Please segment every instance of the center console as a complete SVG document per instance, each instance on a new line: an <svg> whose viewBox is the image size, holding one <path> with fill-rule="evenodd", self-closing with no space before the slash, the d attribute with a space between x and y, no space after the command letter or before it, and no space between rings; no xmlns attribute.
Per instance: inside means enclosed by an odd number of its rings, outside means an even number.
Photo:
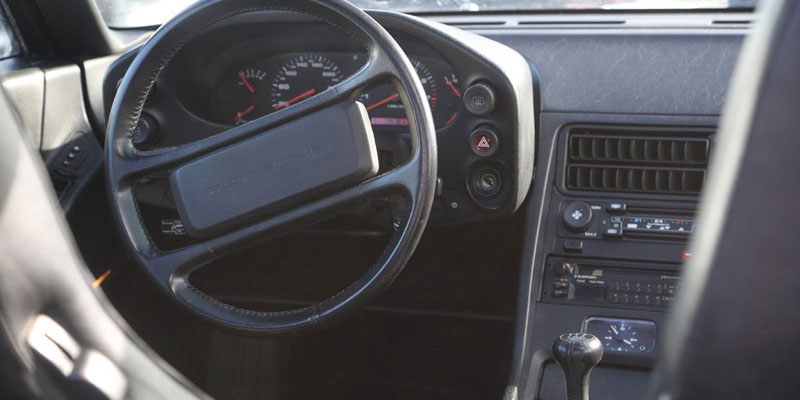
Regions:
<svg viewBox="0 0 800 400"><path fill-rule="evenodd" d="M539 166L537 180L545 176L548 182L540 193L541 200L530 288L528 331L530 346L526 354L529 364L527 395L544 400L565 399L563 373L552 357L551 345L562 332L590 333L603 344L604 356L592 373L591 399L640 399L645 393L650 371L657 355L667 314L681 286L682 263L689 257L688 240L697 227L695 216L698 197L706 176L714 129L711 125L656 124L564 123L555 127L549 164Z"/></svg>

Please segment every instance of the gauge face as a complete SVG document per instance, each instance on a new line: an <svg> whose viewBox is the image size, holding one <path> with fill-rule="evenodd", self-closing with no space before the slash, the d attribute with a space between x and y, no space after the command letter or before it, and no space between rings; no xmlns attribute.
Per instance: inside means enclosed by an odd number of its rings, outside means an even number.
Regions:
<svg viewBox="0 0 800 400"><path fill-rule="evenodd" d="M263 58L227 72L215 87L215 94L211 100L210 109L215 122L227 125L239 125L306 100L340 83L363 64L363 54L331 53L293 53ZM410 58L424 89L437 129L454 124L462 106L460 81L449 65L442 59L420 56ZM366 107L373 126L399 130L407 129L408 121L404 107L399 94L392 84L381 84L364 92L358 99Z"/></svg>
<svg viewBox="0 0 800 400"><path fill-rule="evenodd" d="M457 87L459 82L455 74L450 71L441 72L442 67L438 63L435 69L429 67L417 58L411 57L410 60L416 71L424 89L437 127L448 125L454 121L460 104L459 99L461 95ZM392 85L386 84L374 88L361 95L359 99L365 106L369 114L372 124L378 126L395 126L404 127L408 125L408 120L398 92ZM433 63L433 61L426 61L426 63ZM456 97L456 101L451 100Z"/></svg>
<svg viewBox="0 0 800 400"><path fill-rule="evenodd" d="M270 103L271 111L276 111L311 97L341 82L344 76L340 68L325 56L318 54L301 54L286 62L278 71L271 84L270 91Z"/></svg>
<svg viewBox="0 0 800 400"><path fill-rule="evenodd" d="M268 113L267 105L261 99L268 90L268 85L266 80L267 74L259 68L245 68L229 73L218 86L217 92L219 100L215 108L216 120L228 124L241 124Z"/></svg>
<svg viewBox="0 0 800 400"><path fill-rule="evenodd" d="M650 321L603 318L594 318L587 319L585 331L598 337L603 344L605 351L615 353L650 353L654 350L655 342L656 328L654 323Z"/></svg>
<svg viewBox="0 0 800 400"><path fill-rule="evenodd" d="M228 72L216 87L216 96L212 104L215 121L225 124L239 125L289 106L311 97L341 82L344 76L339 66L324 55L312 53L306 53L280 58L273 63L268 59L257 63L259 67L249 66Z"/></svg>

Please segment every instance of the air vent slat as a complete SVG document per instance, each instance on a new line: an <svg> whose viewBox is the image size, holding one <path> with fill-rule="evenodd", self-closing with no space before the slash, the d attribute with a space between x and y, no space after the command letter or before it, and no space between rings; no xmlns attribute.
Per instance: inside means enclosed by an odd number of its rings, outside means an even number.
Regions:
<svg viewBox="0 0 800 400"><path fill-rule="evenodd" d="M572 132L567 142L569 147L567 152L569 156L566 178L567 189L573 190L695 195L700 192L705 178L705 169L710 151L710 142L707 137L708 133L704 133L704 137L693 137L685 133L671 137L663 135L644 136L614 132L607 130L580 129Z"/></svg>
<svg viewBox="0 0 800 400"><path fill-rule="evenodd" d="M607 159L619 159L618 150L617 152L618 147L617 145L618 139L611 138L605 141L605 155Z"/></svg>
<svg viewBox="0 0 800 400"><path fill-rule="evenodd" d="M618 154L620 160L627 160L631 158L631 149L630 140L626 139L620 139L618 142Z"/></svg>
<svg viewBox="0 0 800 400"><path fill-rule="evenodd" d="M681 160L686 161L685 154L685 150L684 152L685 147L684 142L673 140L671 143L671 147L672 157L676 160Z"/></svg>
<svg viewBox="0 0 800 400"><path fill-rule="evenodd" d="M603 155L603 151L605 150L604 145L604 140L600 138L592 138L592 158L602 160L606 158Z"/></svg>
<svg viewBox="0 0 800 400"><path fill-rule="evenodd" d="M628 178L628 171L626 171L622 169L617 168L616 171L616 190L624 190L626 186L625 187L625 182L627 182Z"/></svg>
<svg viewBox="0 0 800 400"><path fill-rule="evenodd" d="M586 159L590 157L591 157L592 153L591 152L591 139L589 138L578 138L579 142L579 152L581 159Z"/></svg>

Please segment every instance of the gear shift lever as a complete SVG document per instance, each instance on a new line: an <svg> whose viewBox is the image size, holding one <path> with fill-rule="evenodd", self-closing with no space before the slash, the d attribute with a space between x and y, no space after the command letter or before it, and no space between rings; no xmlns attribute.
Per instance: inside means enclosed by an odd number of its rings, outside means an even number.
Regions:
<svg viewBox="0 0 800 400"><path fill-rule="evenodd" d="M561 335L555 342L553 346L553 355L558 364L562 367L566 380L567 400L589 400L589 377L591 369L600 362L603 355L602 343L595 336L585 333L570 333Z"/></svg>

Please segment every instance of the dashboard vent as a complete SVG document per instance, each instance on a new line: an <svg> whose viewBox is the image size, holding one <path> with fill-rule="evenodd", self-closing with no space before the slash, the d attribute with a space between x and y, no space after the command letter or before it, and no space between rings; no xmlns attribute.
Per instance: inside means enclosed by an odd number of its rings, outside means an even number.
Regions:
<svg viewBox="0 0 800 400"><path fill-rule="evenodd" d="M695 195L699 193L704 183L710 150L710 142L705 131L705 137L687 135L685 131L678 135L665 135L665 131L659 130L646 136L641 135L642 131L627 133L609 130L573 129L568 138L568 153L566 171L566 187L571 190L590 191L631 192L638 193Z"/></svg>

